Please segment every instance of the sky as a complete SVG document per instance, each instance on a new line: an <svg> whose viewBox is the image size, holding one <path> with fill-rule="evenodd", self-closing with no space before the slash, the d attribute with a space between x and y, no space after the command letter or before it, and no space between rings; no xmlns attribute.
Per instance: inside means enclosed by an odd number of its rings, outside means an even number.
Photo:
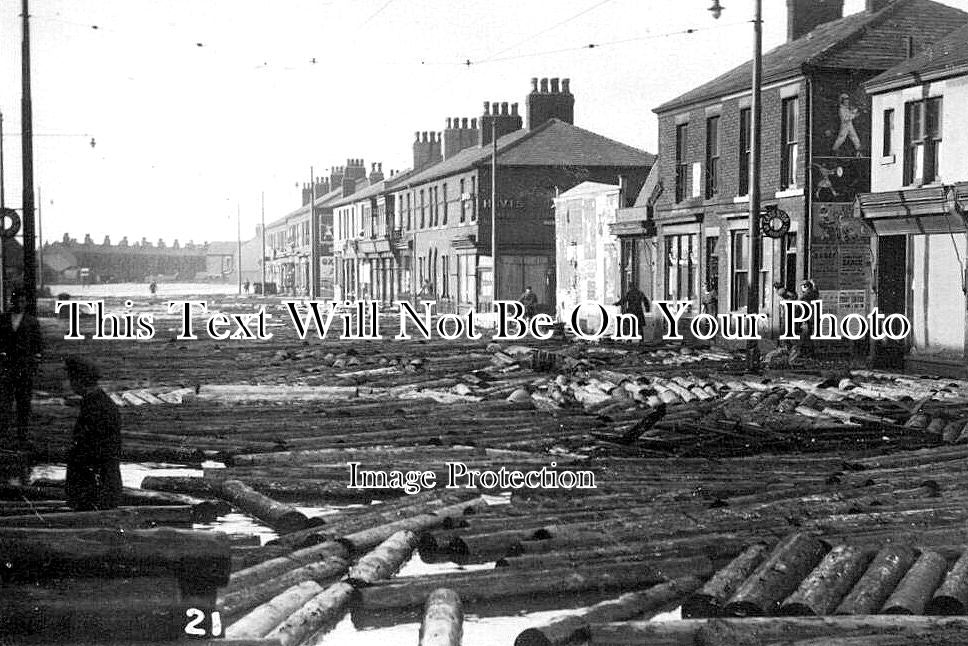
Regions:
<svg viewBox="0 0 968 646"><path fill-rule="evenodd" d="M652 108L751 58L753 0L724 0L721 19L713 20L704 0L272 0L30 0L35 187L40 191L41 235L50 242L64 236L139 240L194 241L235 240L239 223L243 238L251 237L263 214L268 223L301 206L301 185L354 157L383 164L384 172L410 167L414 131L443 130L446 117L478 117L486 100L524 104L532 76L571 78L576 125L655 153L657 123ZM20 1L0 2L0 110L3 114L6 207L20 208L22 197L20 162ZM764 50L785 40L785 1L764 0ZM846 0L845 13L863 10L863 0ZM945 0L946 4L968 11L968 0Z"/></svg>

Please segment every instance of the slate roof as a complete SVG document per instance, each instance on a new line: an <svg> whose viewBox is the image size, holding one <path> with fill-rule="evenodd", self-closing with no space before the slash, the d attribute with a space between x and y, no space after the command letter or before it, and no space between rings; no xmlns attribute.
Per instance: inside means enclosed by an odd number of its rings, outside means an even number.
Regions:
<svg viewBox="0 0 968 646"><path fill-rule="evenodd" d="M502 166L620 166L639 167L652 165L656 156L652 154L553 118L533 130L521 129L498 138L498 164ZM407 180L409 184L418 184L444 177L491 162L492 145L482 146L474 146L460 151L448 159L433 165L415 174Z"/></svg>
<svg viewBox="0 0 968 646"><path fill-rule="evenodd" d="M866 85L868 91L877 92L918 84L925 81L956 75L968 74L968 26L967 24L926 49L916 56L903 62L871 80Z"/></svg>
<svg viewBox="0 0 968 646"><path fill-rule="evenodd" d="M374 184L369 184L357 190L350 195L344 198L340 194L340 198L334 201L331 206L336 207L343 206L361 200L376 196L404 181L414 172L411 168L403 171Z"/></svg>
<svg viewBox="0 0 968 646"><path fill-rule="evenodd" d="M937 41L952 30L968 22L968 14L933 0L896 0L878 12L859 12L821 25L800 38L783 44L764 54L762 60L762 80L766 84L801 75L806 67L820 67L840 69L885 70L906 58L905 34L913 34L916 45ZM655 108L653 112L662 113L696 103L750 89L753 61L748 61L726 73Z"/></svg>

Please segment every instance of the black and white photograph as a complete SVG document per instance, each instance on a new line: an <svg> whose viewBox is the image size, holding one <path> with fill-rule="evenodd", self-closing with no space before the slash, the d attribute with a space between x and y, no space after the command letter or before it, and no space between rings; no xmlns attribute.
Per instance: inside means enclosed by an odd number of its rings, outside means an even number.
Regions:
<svg viewBox="0 0 968 646"><path fill-rule="evenodd" d="M906 646L968 643L968 0L0 0L0 646Z"/></svg>

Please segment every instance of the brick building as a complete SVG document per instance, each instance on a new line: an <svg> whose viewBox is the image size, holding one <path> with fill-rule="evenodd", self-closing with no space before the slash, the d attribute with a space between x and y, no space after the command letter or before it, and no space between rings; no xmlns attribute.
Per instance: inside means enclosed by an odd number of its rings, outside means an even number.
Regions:
<svg viewBox="0 0 968 646"><path fill-rule="evenodd" d="M41 254L45 281L59 283L104 283L141 282L153 280L188 281L207 278L209 273L208 264L212 258L220 257L217 249L218 243L197 245L192 242L182 245L176 239L169 245L162 239L153 244L146 239L130 244L126 236L114 245L106 235L102 243L95 243L88 234L81 243L65 234L62 240L54 243L45 243ZM217 277L223 276L220 270Z"/></svg>
<svg viewBox="0 0 968 646"><path fill-rule="evenodd" d="M905 314L912 323L912 332L901 348L891 343L875 344L875 357L891 367L907 366L915 369L966 376L966 335L968 331L968 307L965 260L968 256L968 106L968 25L956 31L918 55L866 83L872 98L874 164L871 191L858 197L859 214L875 233L871 247L876 267L876 304L881 312Z"/></svg>
<svg viewBox="0 0 968 646"><path fill-rule="evenodd" d="M705 291L712 307L721 312L746 310L749 280L756 280L760 311L770 315L773 328L778 324L778 303L771 286L776 281L793 288L801 278L814 278L828 312L867 312L871 304L869 234L852 212L855 195L869 190L871 157L870 140L870 101L861 84L968 21L968 14L931 0L868 0L865 11L842 18L843 0L788 0L788 41L763 56L761 195L764 208L776 207L790 216L789 233L779 238L763 237L760 276L749 277L748 219L751 62L745 64L656 108L659 124L659 187L654 206L657 257L655 297L693 301L697 312Z"/></svg>
<svg viewBox="0 0 968 646"><path fill-rule="evenodd" d="M342 184L344 177L357 178L363 166L363 160L347 159L347 166L333 167L328 177L316 177L313 185L306 184L302 188L302 206L266 225L265 246L266 282L274 285L280 293L305 296L310 294L310 260L311 256L310 201L315 194L315 200L313 210L318 228L319 270L319 294L324 297L331 295L333 287L333 262L332 203L342 196Z"/></svg>
<svg viewBox="0 0 968 646"><path fill-rule="evenodd" d="M370 206L369 218L378 224L367 225L367 207L342 207L336 218L336 237L347 261L342 274L347 293L359 296L366 285L368 293L408 298L416 291L438 302L442 310L489 309L492 292L491 222L491 160L496 136L497 194L498 299L516 299L528 285L534 289L543 310L554 311L555 294L555 241L553 197L584 181L617 182L621 176L637 192L653 163L653 155L574 126L574 99L567 79L532 79L532 90L527 99L527 128L516 104L487 102L479 120L450 119L444 132L418 135L413 145L414 169L383 186L384 213L384 218ZM360 243L383 255L376 266L358 253ZM346 250L356 247L355 257Z"/></svg>

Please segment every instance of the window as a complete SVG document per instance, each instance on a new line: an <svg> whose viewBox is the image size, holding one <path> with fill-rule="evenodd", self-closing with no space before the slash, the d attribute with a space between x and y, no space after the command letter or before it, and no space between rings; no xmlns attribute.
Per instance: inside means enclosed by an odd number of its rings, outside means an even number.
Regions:
<svg viewBox="0 0 968 646"><path fill-rule="evenodd" d="M666 266L666 283L665 298L671 300L692 300L696 298L696 286L698 246L698 236L694 234L665 236Z"/></svg>
<svg viewBox="0 0 968 646"><path fill-rule="evenodd" d="M407 192L406 197L406 227L408 231L412 228L412 194Z"/></svg>
<svg viewBox="0 0 968 646"><path fill-rule="evenodd" d="M688 124L681 124L676 126L676 141L675 196L676 202L682 202L689 194L688 184L689 178L688 165L686 161L687 153Z"/></svg>
<svg viewBox="0 0 968 646"><path fill-rule="evenodd" d="M731 279L730 309L734 311L747 308L749 285L748 279L749 267L749 254L748 233L745 229L731 232Z"/></svg>
<svg viewBox="0 0 968 646"><path fill-rule="evenodd" d="M632 285L638 288L638 257L636 253L635 243L635 239L624 238L620 238L621 250L621 262L622 278L621 293L625 294Z"/></svg>
<svg viewBox="0 0 968 646"><path fill-rule="evenodd" d="M475 221L477 214L477 195L476 176L471 176L471 221Z"/></svg>
<svg viewBox="0 0 968 646"><path fill-rule="evenodd" d="M706 142L706 176L705 195L706 199L711 199L719 192L719 157L720 153L719 136L719 128L720 116L713 116L707 119Z"/></svg>
<svg viewBox="0 0 968 646"><path fill-rule="evenodd" d="M466 221L467 207L467 201L465 193L466 189L466 183L464 178L459 179L460 203L460 222L462 223Z"/></svg>
<svg viewBox="0 0 968 646"><path fill-rule="evenodd" d="M419 192L419 199L420 221L419 225L421 229L425 228L426 224L425 215L426 215L425 192L422 188Z"/></svg>
<svg viewBox="0 0 968 646"><path fill-rule="evenodd" d="M892 154L893 146L894 122L894 109L886 109L883 113L883 133L882 156L889 156Z"/></svg>
<svg viewBox="0 0 968 646"><path fill-rule="evenodd" d="M738 195L744 196L749 194L750 188L751 133L751 108L744 108L740 110L739 119L740 129Z"/></svg>
<svg viewBox="0 0 968 646"><path fill-rule="evenodd" d="M713 292L718 292L719 276L718 236L711 236L706 238L705 261L705 282L704 289Z"/></svg>
<svg viewBox="0 0 968 646"><path fill-rule="evenodd" d="M447 226L448 210L448 204L447 185L445 182L443 185L443 206L442 225Z"/></svg>
<svg viewBox="0 0 968 646"><path fill-rule="evenodd" d="M904 181L905 185L932 183L939 178L938 162L942 137L941 108L941 97L907 103L905 107L905 142Z"/></svg>
<svg viewBox="0 0 968 646"><path fill-rule="evenodd" d="M786 189L796 186L798 147L797 135L798 113L798 100L796 96L782 100L781 149L781 188Z"/></svg>
<svg viewBox="0 0 968 646"><path fill-rule="evenodd" d="M450 294L449 287L449 257L445 255L441 257L442 275L441 296L444 298L449 298Z"/></svg>

